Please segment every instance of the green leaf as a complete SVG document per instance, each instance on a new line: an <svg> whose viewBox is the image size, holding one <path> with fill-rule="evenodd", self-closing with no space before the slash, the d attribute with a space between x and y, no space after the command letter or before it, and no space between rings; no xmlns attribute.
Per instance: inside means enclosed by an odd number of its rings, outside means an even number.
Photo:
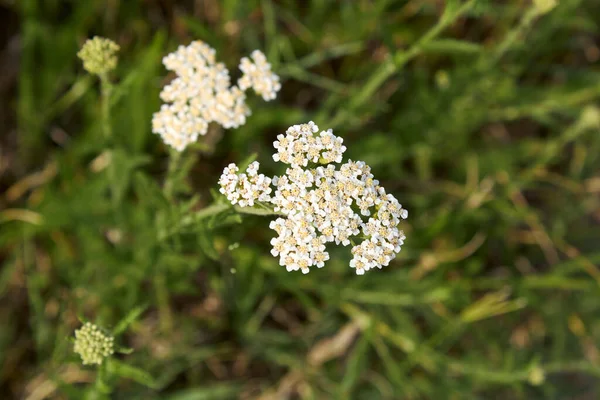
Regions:
<svg viewBox="0 0 600 400"><path fill-rule="evenodd" d="M218 220L219 221L211 221L212 223L208 226L212 228L217 226L222 227L230 225L241 224L243 220L241 214L233 212L226 215L221 216Z"/></svg>
<svg viewBox="0 0 600 400"><path fill-rule="evenodd" d="M217 251L215 250L214 245L213 237L212 233L204 223L197 224L198 229L197 238L199 246L206 256L215 261L217 261L220 257Z"/></svg>
<svg viewBox="0 0 600 400"><path fill-rule="evenodd" d="M130 379L134 381L150 388L158 387L154 379L150 374L143 370L112 358L107 361L108 362L107 367L109 373L123 378Z"/></svg>
<svg viewBox="0 0 600 400"><path fill-rule="evenodd" d="M369 342L373 332L373 326L372 324L364 331L363 331L346 365L346 369L344 377L341 383L340 389L343 394L342 398L351 398L352 389L357 383L363 370L365 369L367 362L367 353L369 350Z"/></svg>
<svg viewBox="0 0 600 400"><path fill-rule="evenodd" d="M111 106L115 105L120 100L122 96L128 93L136 82L144 82L151 79L157 64L159 63L163 55L164 49L163 49L166 36L163 32L157 32L152 41L145 50L143 55L140 56L136 63L137 68L132 68L125 78L122 79L120 83L116 85L111 96Z"/></svg>
<svg viewBox="0 0 600 400"><path fill-rule="evenodd" d="M245 158L244 160L237 164L240 171L245 171L249 165L257 159L257 153L252 153L252 154Z"/></svg>
<svg viewBox="0 0 600 400"><path fill-rule="evenodd" d="M180 223L181 226L194 225L205 219L206 219L221 213L232 207L228 204L213 204L195 213L189 215L183 218Z"/></svg>
<svg viewBox="0 0 600 400"><path fill-rule="evenodd" d="M186 28L197 37L200 38L213 46L217 45L219 41L219 36L215 34L215 31L209 27L204 23L197 18L189 16L182 15L179 19Z"/></svg>
<svg viewBox="0 0 600 400"><path fill-rule="evenodd" d="M239 213L244 214L264 216L273 216L277 215L278 216L282 215L281 213L267 208L260 208L259 206L251 207L244 207L234 206L235 211Z"/></svg>
<svg viewBox="0 0 600 400"><path fill-rule="evenodd" d="M151 158L146 155L132 155L120 149L118 149L111 152L111 161L114 165L107 168L109 171L109 178L112 182L115 188L115 195L117 203L121 202L129 186L132 173L138 167L150 162ZM117 172L113 175L110 174L110 168Z"/></svg>
<svg viewBox="0 0 600 400"><path fill-rule="evenodd" d="M129 354L133 353L134 349L132 348L122 347L120 347L116 349L116 352L122 354Z"/></svg>
<svg viewBox="0 0 600 400"><path fill-rule="evenodd" d="M189 389L181 391L169 396L161 398L164 400L209 400L230 399L237 398L237 394L240 392L241 386L235 383L230 383L228 384L216 384L209 387Z"/></svg>
<svg viewBox="0 0 600 400"><path fill-rule="evenodd" d="M17 270L18 266L18 262L5 262L2 269L0 271L0 296L4 296L10 284L12 279L14 279L14 275Z"/></svg>
<svg viewBox="0 0 600 400"><path fill-rule="evenodd" d="M453 39L439 39L424 44L422 48L425 52L432 53L447 53L470 54L476 54L482 52L483 48L480 44L471 42Z"/></svg>
<svg viewBox="0 0 600 400"><path fill-rule="evenodd" d="M116 336L124 332L129 326L132 323L144 312L147 306L141 306L135 308L128 313L115 327L112 332L113 335Z"/></svg>
<svg viewBox="0 0 600 400"><path fill-rule="evenodd" d="M95 80L93 76L89 75L85 75L80 77L76 80L68 91L52 104L46 111L45 118L50 119L64 112L83 97L82 96L86 94L94 82Z"/></svg>
<svg viewBox="0 0 600 400"><path fill-rule="evenodd" d="M170 206L161 189L154 180L151 179L143 173L138 171L133 176L133 185L135 193L141 200L162 208L167 208Z"/></svg>

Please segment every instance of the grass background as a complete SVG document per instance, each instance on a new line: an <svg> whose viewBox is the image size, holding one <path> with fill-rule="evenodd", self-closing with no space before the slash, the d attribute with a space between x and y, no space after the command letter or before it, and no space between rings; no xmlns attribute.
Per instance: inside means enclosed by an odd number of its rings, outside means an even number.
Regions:
<svg viewBox="0 0 600 400"><path fill-rule="evenodd" d="M3 399L289 399L594 399L599 396L600 282L600 140L599 1L564 0L545 15L529 1L260 0L118 1L3 0L1 103L0 173L0 386ZM328 265L305 276L286 272L269 253L269 218L236 214L233 210L206 217L221 168L255 154L267 173L281 173L270 159L272 141L290 125L312 120L344 138L349 158L365 160L383 185L409 209L404 250L388 268L357 277L348 266L349 250L334 251ZM216 125L169 170L169 151L150 130L151 114L159 108L158 91L169 80L160 59L179 45L198 39L208 42L233 72L240 57L261 48L282 78L283 89L276 101L265 103L251 97L252 116L244 127L223 132ZM96 34L113 39L122 46L111 104L113 137L103 138L98 81L84 73L76 54L85 39ZM68 339L84 318L110 329L125 318L132 324L116 341L134 352L116 357L100 386L95 369L82 367ZM172 191L161 189L168 177Z"/></svg>

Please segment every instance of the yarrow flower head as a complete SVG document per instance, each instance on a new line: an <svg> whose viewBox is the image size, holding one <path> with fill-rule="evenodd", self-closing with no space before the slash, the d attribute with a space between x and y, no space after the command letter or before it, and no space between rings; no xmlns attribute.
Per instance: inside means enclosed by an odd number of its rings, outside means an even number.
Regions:
<svg viewBox="0 0 600 400"><path fill-rule="evenodd" d="M241 58L239 69L245 74L238 80L239 89L246 90L251 87L257 94L262 96L265 101L269 101L275 99L277 93L281 87L278 76L271 71L271 66L267 61L265 55L256 49L251 55L252 61L246 57Z"/></svg>
<svg viewBox="0 0 600 400"><path fill-rule="evenodd" d="M407 218L408 213L392 194L388 194L371 173L370 167L361 161L349 161L338 166L346 149L341 138L334 135L331 130L322 131L312 122L291 127L274 142L275 152L272 159L289 165L284 175L270 178L258 173L258 162L252 163L245 173L240 174L237 165L231 164L225 168L220 180L221 190L232 204L238 204L242 207L253 206L255 202L268 203L284 216L271 222L270 226L278 235L270 241L273 247L271 252L289 272L299 270L307 274L312 266L321 268L330 257L326 249L327 242L345 246L352 245L350 266L360 275L371 269L387 266L400 251L405 239L403 231L398 229L400 221Z"/></svg>
<svg viewBox="0 0 600 400"><path fill-rule="evenodd" d="M205 135L211 122L215 122L227 129L236 128L244 124L251 112L246 103L245 91L251 87L266 100L273 100L280 88L279 77L270 71L271 67L262 53L256 49L252 54L256 64L251 63L247 58L242 58L240 68L244 74L239 80L237 85L231 85L229 72L225 65L216 61L216 51L202 41L194 41L188 46L180 46L175 52L168 55L163 59L163 63L168 70L175 72L176 78L163 88L160 97L166 103L161 106L161 110L153 115L153 132L160 135L165 143L179 151L196 141L199 135Z"/></svg>
<svg viewBox="0 0 600 400"><path fill-rule="evenodd" d="M271 179L262 174L258 174L259 163L255 161L246 169L246 173L238 174L239 168L234 164L230 164L224 171L219 181L221 187L220 192L226 195L228 200L233 204L238 204L242 207L253 206L256 201L269 202L271 198L269 195L272 190L270 186Z"/></svg>
<svg viewBox="0 0 600 400"><path fill-rule="evenodd" d="M79 354L84 365L101 364L106 357L108 357L114 353L114 338L106 334L99 328L96 325L86 322L81 329L75 331L74 351Z"/></svg>
<svg viewBox="0 0 600 400"><path fill-rule="evenodd" d="M96 36L93 38L86 41L77 55L83 61L84 69L93 74L98 75L102 75L111 71L116 67L118 60L117 53L120 49L119 45L109 39Z"/></svg>

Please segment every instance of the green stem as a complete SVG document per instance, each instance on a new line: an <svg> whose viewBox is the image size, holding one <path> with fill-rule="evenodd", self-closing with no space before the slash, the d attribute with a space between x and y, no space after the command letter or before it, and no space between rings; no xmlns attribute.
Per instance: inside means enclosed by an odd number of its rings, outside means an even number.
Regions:
<svg viewBox="0 0 600 400"><path fill-rule="evenodd" d="M475 4L475 0L469 0L454 11L445 11L438 23L425 34L405 52L398 52L392 57L385 60L372 75L357 95L353 97L349 104L337 113L329 125L332 129L345 122L349 116L353 115L355 110L364 104L368 102L381 85L408 62L420 54L427 44L434 39L445 29L471 8Z"/></svg>
<svg viewBox="0 0 600 400"><path fill-rule="evenodd" d="M155 290L158 307L160 329L163 334L169 335L173 329L173 315L170 306L170 296L164 271L161 265L157 272L153 282ZM175 202L175 184L176 176L182 157L182 153L170 148L168 168L163 190L165 196L170 202ZM176 245L179 246L179 242L176 237Z"/></svg>
<svg viewBox="0 0 600 400"><path fill-rule="evenodd" d="M110 162L107 167L107 171L110 185L110 196L114 211L118 210L117 183L117 176L115 166L114 146L111 150L111 143L114 143L113 138L113 134L111 122L110 107L110 97L112 93L113 86L107 74L103 74L99 75L101 87L101 123L106 146L109 148Z"/></svg>
<svg viewBox="0 0 600 400"><path fill-rule="evenodd" d="M219 204L213 204L205 208L194 214L185 217L180 221L180 226L186 226L191 225L201 220L221 213L229 209L232 209L241 214L265 216L270 216L274 215L278 216L282 216L285 214L270 209L266 210L258 208L248 207L241 207L237 205L232 206L231 204L223 203Z"/></svg>
<svg viewBox="0 0 600 400"><path fill-rule="evenodd" d="M182 152L176 151L178 150L170 149L169 160L167 175L165 180L164 189L165 196L167 199L172 200L174 195L175 177L181 161L182 157Z"/></svg>
<svg viewBox="0 0 600 400"><path fill-rule="evenodd" d="M111 392L111 388L107 381L108 378L107 363L111 361L108 359L98 366L96 373L96 378L93 386L89 389L85 395L85 400L103 400L108 399Z"/></svg>
<svg viewBox="0 0 600 400"><path fill-rule="evenodd" d="M112 137L112 128L110 118L110 98L112 91L112 85L106 73L99 75L101 86L101 96L102 104L101 106L103 135L104 133L105 140L109 141Z"/></svg>
<svg viewBox="0 0 600 400"><path fill-rule="evenodd" d="M500 60L507 51L513 47L516 41L520 39L527 31L538 16L540 16L540 13L537 7L533 6L526 11L516 28L511 30L505 38L496 48L492 56L488 61L488 66L495 63Z"/></svg>
<svg viewBox="0 0 600 400"><path fill-rule="evenodd" d="M228 210L233 210L241 214L264 216L283 216L286 214L269 209L249 207L241 207L237 205L233 206L227 203L215 203L217 204L212 204L201 210L192 214L187 215L181 219L177 225L170 229L160 233L159 236L159 240L163 240L176 233L183 228L194 225L205 219L209 218L222 213Z"/></svg>
<svg viewBox="0 0 600 400"><path fill-rule="evenodd" d="M173 320L172 313L170 308L169 299L169 294L167 286L165 276L160 270L154 278L154 284L158 307L160 326L161 331L166 334L171 333L173 328Z"/></svg>
<svg viewBox="0 0 600 400"><path fill-rule="evenodd" d="M569 93L561 93L556 95L559 100L553 99L542 99L538 102L527 105L515 106L489 110L490 119L495 121L506 120L510 121L533 115L544 116L565 108L566 107L578 107L589 101L594 101L600 94L600 85L583 88Z"/></svg>

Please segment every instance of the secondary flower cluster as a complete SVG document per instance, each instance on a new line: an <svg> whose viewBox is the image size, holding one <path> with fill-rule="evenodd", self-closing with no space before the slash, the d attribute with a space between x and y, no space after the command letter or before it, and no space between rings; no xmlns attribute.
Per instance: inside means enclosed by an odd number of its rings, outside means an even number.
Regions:
<svg viewBox="0 0 600 400"><path fill-rule="evenodd" d="M281 89L278 76L271 72L271 65L268 63L264 54L258 50L254 50L251 54L252 61L244 56L240 61L239 69L243 72L243 76L238 81L238 86L244 91L251 87L258 94L262 96L265 101L269 101L275 99L277 92Z"/></svg>
<svg viewBox="0 0 600 400"><path fill-rule="evenodd" d="M255 202L270 203L274 209L286 216L272 221L270 227L279 235L272 239L272 254L280 259L280 264L290 271L300 270L306 274L312 266L323 267L329 256L325 244L331 242L347 246L351 244L353 257L349 265L360 275L375 267L380 269L391 261L401 249L405 236L398 226L401 219L406 219L408 214L395 197L387 193L370 172L370 167L361 161L348 161L338 167L331 163L340 163L346 148L343 144L343 139L334 135L331 130L319 132L319 128L312 122L305 124L292 126L273 143L277 151L273 156L274 160L290 165L284 176L276 176L271 179L258 173L258 162L252 163L244 173L238 175L239 169L234 163L226 167L220 179L221 191L232 204L238 204L243 207L253 206Z"/></svg>
<svg viewBox="0 0 600 400"><path fill-rule="evenodd" d="M254 206L255 201L269 202L271 198L269 195L272 190L270 186L272 180L263 174L258 174L259 163L255 161L249 165L245 174L236 174L239 170L237 166L233 163L226 167L219 181L221 187L220 192L226 195L228 200L233 204L238 204L242 207L250 206Z"/></svg>
<svg viewBox="0 0 600 400"><path fill-rule="evenodd" d="M86 322L83 327L75 331L74 351L80 355L84 365L97 364L101 364L105 358L113 354L114 352L114 338L103 333L96 325Z"/></svg>
<svg viewBox="0 0 600 400"><path fill-rule="evenodd" d="M242 58L240 65L243 75L236 85L231 86L229 72L223 63L216 62L216 51L202 41L194 41L188 46L180 46L175 52L164 57L163 63L167 69L176 73L177 77L162 89L160 96L165 103L153 117L153 132L159 134L164 142L181 152L190 143L197 141L198 135L206 135L209 122L215 122L226 128L236 128L246 123L246 117L250 115L250 110L246 104L245 91L250 87L266 101L274 99L281 87L278 76L271 71L271 67L262 53L256 49L252 54L253 62L246 58Z"/></svg>

